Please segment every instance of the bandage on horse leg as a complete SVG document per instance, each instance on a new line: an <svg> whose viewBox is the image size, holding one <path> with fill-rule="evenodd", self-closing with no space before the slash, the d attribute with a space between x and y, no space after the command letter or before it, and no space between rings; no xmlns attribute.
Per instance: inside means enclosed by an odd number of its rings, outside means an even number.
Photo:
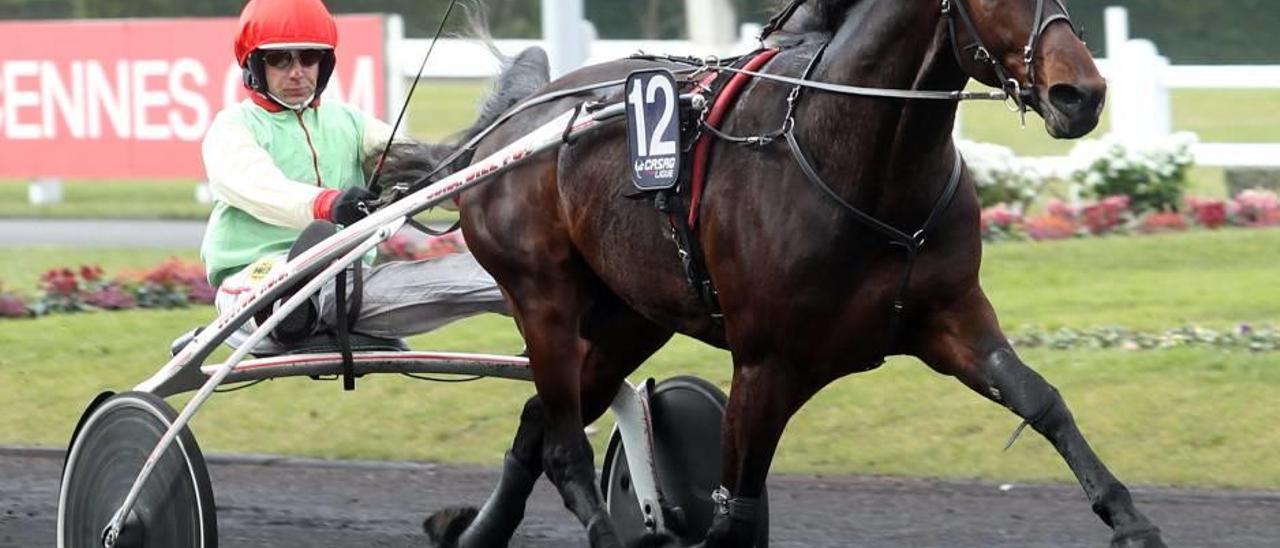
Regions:
<svg viewBox="0 0 1280 548"><path fill-rule="evenodd" d="M1079 480L1092 504L1093 511L1109 526L1113 528L1118 538L1129 535L1150 534L1158 530L1134 505L1128 489L1110 472L1093 451L1079 430L1069 409L1059 392L1037 373L1026 365L1009 349L1001 348L989 355L982 365L982 369L992 390L991 397L1010 409L1046 438L1062 456Z"/></svg>

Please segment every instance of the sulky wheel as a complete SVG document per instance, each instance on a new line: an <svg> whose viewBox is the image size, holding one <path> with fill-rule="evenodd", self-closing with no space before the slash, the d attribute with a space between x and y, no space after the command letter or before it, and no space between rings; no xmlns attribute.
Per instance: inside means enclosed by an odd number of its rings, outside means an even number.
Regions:
<svg viewBox="0 0 1280 548"><path fill-rule="evenodd" d="M696 377L680 376L659 382L650 396L650 404L659 484L667 505L664 516L670 533L675 536L681 546L693 546L703 539L716 513L710 494L720 486L721 427L726 401L726 395L710 382ZM641 510L633 490L621 435L615 428L605 455L601 481L606 503L617 530L624 543L640 538L646 531ZM755 547L766 548L768 541L768 508L766 491L762 493Z"/></svg>
<svg viewBox="0 0 1280 548"><path fill-rule="evenodd" d="M128 493L143 464L178 414L162 399L149 393L129 392L109 397L88 411L73 439L64 467L59 497L58 548L103 547L103 531ZM184 427L153 469L126 519L116 546L120 548L215 548L217 544L215 508L210 482L202 454L190 430Z"/></svg>

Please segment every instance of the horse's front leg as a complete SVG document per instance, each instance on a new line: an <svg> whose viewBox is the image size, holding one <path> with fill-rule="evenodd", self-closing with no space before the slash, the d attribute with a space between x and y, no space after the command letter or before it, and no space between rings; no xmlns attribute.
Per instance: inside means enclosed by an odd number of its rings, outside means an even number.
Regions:
<svg viewBox="0 0 1280 548"><path fill-rule="evenodd" d="M782 359L740 361L735 358L735 368L722 433L722 487L714 498L720 506L703 544L708 548L751 548L755 543L761 525L758 510L773 456L790 417L816 392L817 388L798 382L798 375L789 375Z"/></svg>
<svg viewBox="0 0 1280 548"><path fill-rule="evenodd" d="M1165 546L1158 528L1134 506L1129 491L1107 468L1086 441L1058 390L1020 360L1000 330L990 305L981 291L977 290L963 302L930 318L919 340L921 358L939 372L954 376L980 394L1010 409L1049 441L1064 459L1077 478L1092 504L1093 511L1113 530L1112 548L1153 548Z"/></svg>

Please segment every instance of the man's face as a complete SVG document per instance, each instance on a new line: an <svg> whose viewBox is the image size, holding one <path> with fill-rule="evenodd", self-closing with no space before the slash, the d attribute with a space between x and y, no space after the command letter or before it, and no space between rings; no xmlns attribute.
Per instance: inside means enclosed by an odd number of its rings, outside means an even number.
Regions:
<svg viewBox="0 0 1280 548"><path fill-rule="evenodd" d="M264 53L265 72L268 90L277 98L290 105L298 106L310 99L316 87L320 61L324 55L323 50L271 50Z"/></svg>

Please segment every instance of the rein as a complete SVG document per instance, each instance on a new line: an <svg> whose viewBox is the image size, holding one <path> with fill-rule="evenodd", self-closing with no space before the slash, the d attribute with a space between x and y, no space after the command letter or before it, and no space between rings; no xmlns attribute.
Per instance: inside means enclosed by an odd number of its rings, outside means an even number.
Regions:
<svg viewBox="0 0 1280 548"><path fill-rule="evenodd" d="M718 59L702 59L686 56L638 54L630 57L673 62L693 67L672 71L679 74L709 70L720 70L841 95L905 99L959 101L978 100L1004 101L1013 97L1025 114L1026 100L1022 99L1023 89L1016 80L1010 79L1013 84L1000 91L983 92L895 89L847 85L810 80L811 72L807 70L803 78L797 78L741 69L724 64ZM626 79L617 79L548 93L528 99L509 111L470 139L442 161L430 172L411 182L397 184L390 195L377 205L382 206L428 184L431 179L467 153L473 152L479 142L512 117L532 107L585 92L623 85ZM977 48L976 56L981 56L997 66L997 74L1008 74L982 43L968 14L959 2L952 10L952 0L942 0L942 13L947 16L954 51L958 60L960 50ZM762 41L783 26L807 0L792 0L781 12L772 18L759 37ZM1063 12L1044 19L1037 26L1026 49L1026 55L1033 56L1039 35L1053 22L1060 20L1070 21L1060 0L1054 0L1061 8ZM976 46L958 47L952 13L959 13L963 22L977 41ZM1044 0L1037 0L1037 21L1042 18Z"/></svg>
<svg viewBox="0 0 1280 548"><path fill-rule="evenodd" d="M412 97L424 71L428 60L436 45L441 35L450 15L457 3L457 0L451 0L440 22L409 90L406 94L404 102L393 126L392 131L371 174L366 186L375 194L382 194L382 188L379 178L387 156L406 113Z"/></svg>
<svg viewBox="0 0 1280 548"><path fill-rule="evenodd" d="M387 200L387 204L430 183L430 179L438 174L464 155L473 151L480 141L486 137L511 118L533 107L571 96L600 89L625 85L625 78L575 87L547 93L527 99L505 113L495 121L476 134L438 164L433 170L411 182L397 184L392 189L393 199ZM672 71L677 74L695 73L698 67Z"/></svg>

